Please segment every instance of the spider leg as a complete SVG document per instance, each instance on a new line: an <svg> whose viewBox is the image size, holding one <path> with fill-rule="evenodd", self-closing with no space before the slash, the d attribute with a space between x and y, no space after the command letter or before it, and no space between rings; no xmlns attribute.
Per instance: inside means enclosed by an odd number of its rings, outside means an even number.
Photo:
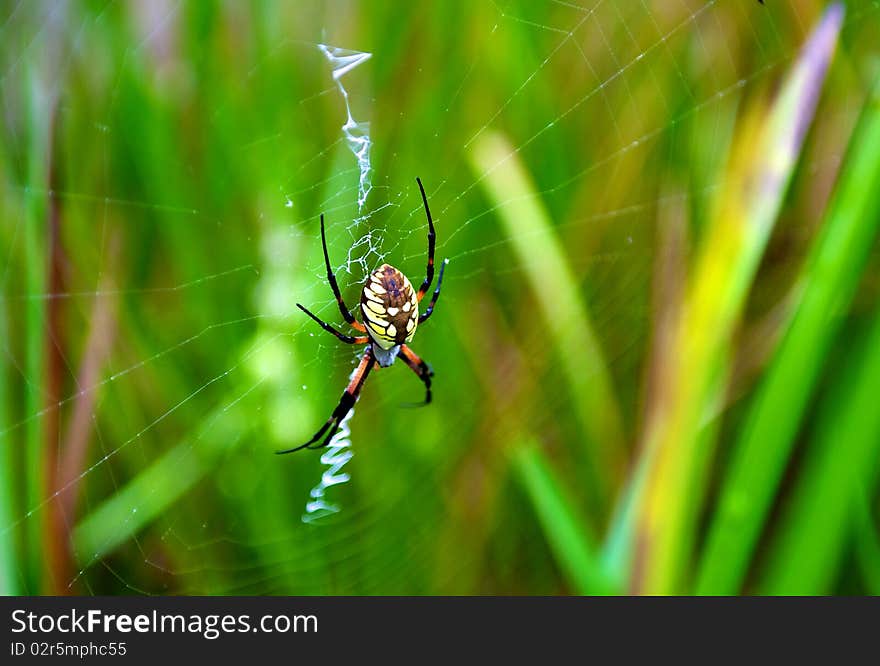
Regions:
<svg viewBox="0 0 880 666"><path fill-rule="evenodd" d="M359 365L352 378L342 395L340 401L329 418L308 442L292 448L275 452L279 454L285 454L308 448L319 448L326 447L337 431L342 420L355 404L368 375L376 362L369 347L368 347L361 360ZM316 442L327 432L326 436L320 447L311 446Z"/></svg>
<svg viewBox="0 0 880 666"><path fill-rule="evenodd" d="M427 320L431 315L435 305L439 297L441 289L444 272L446 266L449 262L448 258L443 261L440 269L437 286L427 307L424 313L419 316L418 323L420 324Z"/></svg>
<svg viewBox="0 0 880 666"><path fill-rule="evenodd" d="M411 350L406 344L401 345L399 356L416 374L424 384L426 391L425 402L409 406L420 406L430 404L432 399L431 386L431 378L434 374L430 366Z"/></svg>
<svg viewBox="0 0 880 666"><path fill-rule="evenodd" d="M321 213L320 221L322 244L323 251L328 280L337 302L342 315L346 322L357 330L365 332L366 328L363 324L357 321L345 304L340 292L336 278L331 268L327 247L326 240L324 220L324 215Z"/></svg>
<svg viewBox="0 0 880 666"><path fill-rule="evenodd" d="M369 336L358 336L356 337L343 334L331 325L324 322L299 303L297 303L297 307L298 307L320 325L323 329L337 337L341 341L348 344L363 344L369 341Z"/></svg>
<svg viewBox="0 0 880 666"><path fill-rule="evenodd" d="M420 190L428 222L429 229L428 234L428 255L426 277L419 289L416 299L420 302L429 289L433 280L434 272L434 263L435 241L436 235L425 191L420 178L416 178Z"/></svg>

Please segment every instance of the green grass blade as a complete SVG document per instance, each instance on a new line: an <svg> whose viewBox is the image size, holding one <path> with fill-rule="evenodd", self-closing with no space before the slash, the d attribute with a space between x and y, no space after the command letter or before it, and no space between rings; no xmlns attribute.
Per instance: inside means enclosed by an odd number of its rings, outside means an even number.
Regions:
<svg viewBox="0 0 880 666"><path fill-rule="evenodd" d="M27 97L30 109L28 129L28 184L36 192L44 192L48 186L49 143L50 124L48 91L44 89L38 73L35 69L27 77ZM25 303L25 372L27 383L24 389L24 414L35 414L44 408L44 383L46 340L46 314L45 300L33 299ZM26 198L24 229L25 282L28 293L41 294L45 292L48 272L48 257L46 245L47 227L47 196L40 194L29 194ZM29 420L25 428L25 503L29 506L38 506L47 495L44 419ZM45 587L44 568L44 512L38 510L25 522L24 527L28 566L26 576L28 592L32 594L38 593Z"/></svg>
<svg viewBox="0 0 880 666"><path fill-rule="evenodd" d="M567 580L577 593L584 595L609 594L613 592L612 586L602 571L595 544L584 529L585 522L579 519L571 501L566 495L561 482L555 475L541 451L531 442L518 448L513 455L513 467L533 504L542 528L552 551Z"/></svg>
<svg viewBox="0 0 880 666"><path fill-rule="evenodd" d="M9 440L0 438L0 595L13 596L19 594L19 580L17 566L17 551L15 541L16 530L12 526L15 514L15 490L13 464L14 466L14 450ZM8 386L9 378L6 365L0 368L0 432L4 431L10 423L10 419L7 407L10 395ZM0 302L0 339L9 340L6 312L6 302Z"/></svg>
<svg viewBox="0 0 880 666"><path fill-rule="evenodd" d="M794 438L824 362L831 342L855 290L880 222L880 106L876 97L869 104L851 142L851 149L829 210L823 231L800 279L800 298L791 324L745 422L719 502L699 574L698 592L708 594L735 593L742 584L751 556L792 449Z"/></svg>
<svg viewBox="0 0 880 666"><path fill-rule="evenodd" d="M476 174L487 174L481 182L498 211L500 221L532 290L543 320L543 326L554 345L575 405L574 411L586 433L591 457L598 473L592 481L599 485L599 495L606 498L610 495L609 480L622 470L624 455L624 438L621 418L611 379L585 303L569 264L566 253L525 169L513 147L500 135L486 132L475 144L470 156ZM578 343L572 344L572 331L577 331Z"/></svg>
<svg viewBox="0 0 880 666"><path fill-rule="evenodd" d="M73 532L73 548L81 562L92 562L110 552L133 537L159 517L214 468L221 455L248 432L248 419L235 408L229 409L224 401L203 423L191 437L176 445L102 503L78 523Z"/></svg>
<svg viewBox="0 0 880 666"><path fill-rule="evenodd" d="M808 127L811 122L825 73L836 43L843 12L840 5L832 5L804 48L773 104L748 116L738 134L728 174L700 249L682 311L676 348L671 351L677 366L668 393L668 408L646 440L646 455L656 454L643 507L639 540L643 555L636 589L655 594L680 593L685 587L685 577L690 568L698 515L701 509L713 442L702 433L713 415L724 379L730 341L788 187Z"/></svg>
<svg viewBox="0 0 880 666"><path fill-rule="evenodd" d="M876 408L880 387L880 311L859 353L854 355L851 366L838 382L832 398L824 402L816 435L782 524L782 530L771 551L768 567L761 580L760 592L770 594L828 594L835 579L845 540L856 526L856 513L866 489L870 497L876 485L878 455L880 455L880 411Z"/></svg>
<svg viewBox="0 0 880 666"><path fill-rule="evenodd" d="M630 474L625 487L612 515L607 534L602 545L601 556L603 569L608 577L621 589L626 589L628 576L635 562L635 541L641 502L647 491L651 459L647 456L641 456Z"/></svg>
<svg viewBox="0 0 880 666"><path fill-rule="evenodd" d="M863 491L857 501L855 523L855 544L856 556L865 585L866 593L875 596L880 596L880 529L874 522L871 511L870 496L867 492ZM876 461L874 466L880 466L880 461ZM875 474L879 471L875 469Z"/></svg>

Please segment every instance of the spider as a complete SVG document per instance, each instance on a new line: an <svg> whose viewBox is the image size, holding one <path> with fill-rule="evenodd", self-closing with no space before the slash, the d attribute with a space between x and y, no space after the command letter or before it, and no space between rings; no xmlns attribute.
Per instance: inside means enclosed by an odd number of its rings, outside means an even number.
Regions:
<svg viewBox="0 0 880 666"><path fill-rule="evenodd" d="M445 258L441 266L436 288L423 314L419 314L418 305L431 287L434 271L435 230L422 181L417 179L428 222L428 252L426 276L418 291L414 291L411 283L403 273L388 264L383 264L369 275L361 292L360 309L364 323L357 321L343 301L328 255L323 213L320 218L322 244L328 280L343 317L350 326L368 335L352 336L344 334L319 318L301 304L296 305L323 328L344 343L367 345L359 364L334 411L328 419L309 441L299 446L276 452L282 455L303 449L326 447L338 429L341 421L354 405L371 370L377 363L380 368L391 366L398 355L422 381L427 392L423 405L431 403L431 378L434 374L430 366L409 348L418 325L424 323L432 314L440 293L444 271L449 260ZM326 433L326 437L320 446L312 446Z"/></svg>

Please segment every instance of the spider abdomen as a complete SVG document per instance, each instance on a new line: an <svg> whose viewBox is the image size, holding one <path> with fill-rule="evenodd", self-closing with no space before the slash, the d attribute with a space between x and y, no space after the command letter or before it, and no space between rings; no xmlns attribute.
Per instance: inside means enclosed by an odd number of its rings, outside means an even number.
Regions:
<svg viewBox="0 0 880 666"><path fill-rule="evenodd" d="M418 303L416 294L409 280L397 269L387 264L383 264L368 276L361 295L361 310L368 335L380 348L387 350L412 340L418 323Z"/></svg>

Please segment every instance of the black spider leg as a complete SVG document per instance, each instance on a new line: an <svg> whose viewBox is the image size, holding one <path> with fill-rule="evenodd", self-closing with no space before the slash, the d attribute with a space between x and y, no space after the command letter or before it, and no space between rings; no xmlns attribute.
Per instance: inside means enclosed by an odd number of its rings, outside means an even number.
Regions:
<svg viewBox="0 0 880 666"><path fill-rule="evenodd" d="M372 351L368 346L357 369L349 384L342 395L340 401L329 418L310 440L303 444L292 448L275 452L279 454L286 454L309 448L322 448L328 446L332 438L336 433L342 420L355 404L368 375L375 364L375 359L372 355ZM312 445L323 436L327 433L323 442L317 447Z"/></svg>
<svg viewBox="0 0 880 666"><path fill-rule="evenodd" d="M436 303L439 297L441 289L445 267L449 262L448 258L443 261L440 269L437 286L427 307L424 313L419 316L418 323L421 324L429 318L433 312Z"/></svg>
<svg viewBox="0 0 880 666"><path fill-rule="evenodd" d="M429 229L428 234L428 256L426 273L426 277L419 289L417 297L420 302L430 287L433 280L434 272L434 265L435 243L436 235L425 191L420 178L416 178L420 190L428 222Z"/></svg>
<svg viewBox="0 0 880 666"><path fill-rule="evenodd" d="M413 407L417 407L430 404L432 400L431 383L431 379L434 373L430 366L411 350L405 343L400 349L399 357L408 365L424 384L426 392L424 403L406 403L402 406Z"/></svg>
<svg viewBox="0 0 880 666"><path fill-rule="evenodd" d="M299 308L315 321L326 331L332 334L341 341L348 344L363 344L369 341L368 336L350 336L342 333L332 326L323 321L298 302L297 307Z"/></svg>
<svg viewBox="0 0 880 666"><path fill-rule="evenodd" d="M328 252L325 232L324 215L321 213L320 220L322 246L327 274L327 278L344 319L348 324L359 330L364 331L366 330L363 325L356 321L342 298L336 278L331 268Z"/></svg>

